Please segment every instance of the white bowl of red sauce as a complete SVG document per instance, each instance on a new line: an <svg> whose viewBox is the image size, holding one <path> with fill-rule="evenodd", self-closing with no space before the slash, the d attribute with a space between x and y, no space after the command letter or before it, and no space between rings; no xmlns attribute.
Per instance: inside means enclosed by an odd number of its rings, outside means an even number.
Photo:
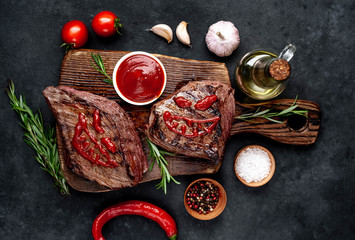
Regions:
<svg viewBox="0 0 355 240"><path fill-rule="evenodd" d="M158 99L164 91L166 84L166 72L164 67L160 60L153 55L146 52L136 51L124 55L117 63L113 72L113 85L118 95L125 101L134 105L146 105L151 103Z"/></svg>

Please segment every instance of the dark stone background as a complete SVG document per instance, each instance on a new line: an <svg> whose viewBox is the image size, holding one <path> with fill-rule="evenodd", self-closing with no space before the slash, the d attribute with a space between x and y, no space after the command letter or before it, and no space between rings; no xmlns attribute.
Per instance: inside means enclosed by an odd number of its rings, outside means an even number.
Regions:
<svg viewBox="0 0 355 240"><path fill-rule="evenodd" d="M200 221L191 217L183 207L183 193L189 183L200 176L177 176L182 185L169 184L167 196L154 188L158 181L141 184L134 188L99 194L89 194L71 190L72 197L62 197L54 187L50 176L43 171L33 157L34 153L23 141L23 134L17 115L11 109L6 94L0 93L1 124L0 135L1 146L0 177L0 235L2 239L91 239L91 225L96 215L107 206L129 199L138 199L153 203L165 209L176 219L181 239L354 239L355 172L354 151L354 36L354 1L314 1L162 1L80 1L2 0L0 4L0 70L1 88L5 88L7 79L12 78L16 85L18 94L24 94L32 109L41 109L46 123L54 125L55 121L41 93L44 88L58 83L61 63L64 53L61 47L60 29L67 21L75 19L84 21L89 28L90 36L86 47L94 49L134 51L138 50L191 59L226 62L234 86L236 64L247 51L259 48L271 50L277 53L288 43L297 45L297 52L291 63L293 70L288 86L279 98L293 98L298 94L300 99L310 100L320 104L322 111L321 129L316 143L310 146L289 146L252 134L242 134L234 136L228 141L222 166L218 174L207 176L218 180L226 189L228 196L227 206L222 215L212 221ZM275 157L277 165L274 177L267 185L255 189L244 186L234 175L233 159L237 151L248 144L260 144L271 150ZM123 216L110 221L104 229L104 235L109 239L165 239L165 234L155 222L136 216ZM228 58L219 58L209 52L204 41L204 37L210 25L222 19L232 21L240 31L242 45ZM111 10L120 17L124 25L123 36L106 39L101 39L94 35L90 25L95 14L103 10ZM181 20L187 21L193 48L184 47L176 38L169 45L162 39L145 30L159 23L165 23L175 29Z"/></svg>

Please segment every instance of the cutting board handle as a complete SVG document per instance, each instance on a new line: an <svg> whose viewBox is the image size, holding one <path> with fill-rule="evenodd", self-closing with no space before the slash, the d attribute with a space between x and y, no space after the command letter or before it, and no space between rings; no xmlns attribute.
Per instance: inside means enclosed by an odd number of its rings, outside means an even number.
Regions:
<svg viewBox="0 0 355 240"><path fill-rule="evenodd" d="M311 101L297 100L297 104L300 109L308 110L307 118L297 115L288 117L284 119L277 119L284 122L282 123L276 123L263 118L255 118L250 121L246 121L235 119L231 129L231 135L239 133L255 133L260 134L279 142L287 144L298 145L309 145L314 143L318 134L320 126L320 109L319 105ZM236 102L236 117L242 114L256 111L260 106L260 111L270 108L281 111L288 108L294 103L294 99L283 99L281 100L277 100L255 104L243 104Z"/></svg>

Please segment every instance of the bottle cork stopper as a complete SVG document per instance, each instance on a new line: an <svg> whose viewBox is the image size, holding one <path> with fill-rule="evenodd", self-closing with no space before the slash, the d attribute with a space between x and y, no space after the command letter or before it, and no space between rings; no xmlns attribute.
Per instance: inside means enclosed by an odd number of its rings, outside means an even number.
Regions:
<svg viewBox="0 0 355 240"><path fill-rule="evenodd" d="M269 68L269 72L272 78L279 81L287 79L290 75L291 69L290 71L290 66L286 60L282 59L277 59L271 63Z"/></svg>

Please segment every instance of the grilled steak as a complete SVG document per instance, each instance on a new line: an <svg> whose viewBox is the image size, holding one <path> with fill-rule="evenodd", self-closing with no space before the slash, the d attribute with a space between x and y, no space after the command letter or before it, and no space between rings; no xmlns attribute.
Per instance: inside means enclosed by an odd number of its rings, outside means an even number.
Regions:
<svg viewBox="0 0 355 240"><path fill-rule="evenodd" d="M106 98L86 92L80 91L64 86L57 87L48 87L43 92L45 98L56 118L60 131L63 142L64 148L69 158L68 166L77 174L85 178L112 189L117 189L138 184L142 179L143 172L147 170L147 161L139 138L132 121L126 112L115 102Z"/></svg>
<svg viewBox="0 0 355 240"><path fill-rule="evenodd" d="M226 140L229 135L235 112L234 90L230 87L220 82L206 81L190 82L179 90L165 99L153 105L149 119L148 127L146 133L151 141L169 151L189 156L209 159L218 163L223 155Z"/></svg>

